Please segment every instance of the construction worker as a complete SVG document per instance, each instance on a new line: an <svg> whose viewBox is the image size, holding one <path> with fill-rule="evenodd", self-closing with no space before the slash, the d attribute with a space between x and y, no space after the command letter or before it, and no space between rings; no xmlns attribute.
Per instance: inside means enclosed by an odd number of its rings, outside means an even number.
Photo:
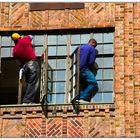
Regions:
<svg viewBox="0 0 140 140"><path fill-rule="evenodd" d="M90 39L88 43L88 44L83 45L79 47L80 51L80 78L84 86L84 88L80 90L80 93L78 98L81 99L78 101L83 102L90 102L93 94L93 92L97 92L98 90L98 86L94 73L92 72L92 68L94 65L97 53L97 50L95 49L97 45L97 41L94 39Z"/></svg>
<svg viewBox="0 0 140 140"><path fill-rule="evenodd" d="M23 98L23 104L30 104L34 103L35 97L36 96L39 85L39 78L40 72L38 62L36 60L36 55L31 43L32 41L32 36L30 35L26 36L22 38L21 37L18 33L13 33L11 37L15 44L14 48L13 49L13 55L17 62L19 64L23 71L23 75L25 76L26 86L26 92Z"/></svg>

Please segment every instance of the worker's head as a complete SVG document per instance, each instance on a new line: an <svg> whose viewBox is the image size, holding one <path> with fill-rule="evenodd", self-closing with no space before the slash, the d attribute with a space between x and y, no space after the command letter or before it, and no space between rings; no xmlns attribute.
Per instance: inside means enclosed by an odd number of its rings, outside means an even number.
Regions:
<svg viewBox="0 0 140 140"><path fill-rule="evenodd" d="M14 42L17 43L17 41L22 37L17 33L13 33L11 37Z"/></svg>
<svg viewBox="0 0 140 140"><path fill-rule="evenodd" d="M88 44L94 47L98 46L97 45L97 41L96 40L92 38L92 40L91 38L88 42Z"/></svg>

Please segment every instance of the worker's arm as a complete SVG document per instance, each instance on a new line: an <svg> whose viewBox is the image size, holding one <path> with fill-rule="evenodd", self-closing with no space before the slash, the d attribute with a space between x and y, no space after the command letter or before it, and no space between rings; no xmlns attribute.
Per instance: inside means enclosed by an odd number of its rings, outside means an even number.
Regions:
<svg viewBox="0 0 140 140"><path fill-rule="evenodd" d="M91 47L89 54L89 64L88 62L89 66L89 69L91 69L95 61L96 57L96 52L95 48Z"/></svg>

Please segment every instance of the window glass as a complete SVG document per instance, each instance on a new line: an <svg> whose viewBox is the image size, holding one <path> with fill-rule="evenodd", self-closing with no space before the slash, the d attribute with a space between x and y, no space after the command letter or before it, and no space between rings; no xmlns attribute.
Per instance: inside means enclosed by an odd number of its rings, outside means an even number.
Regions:
<svg viewBox="0 0 140 140"><path fill-rule="evenodd" d="M93 35L93 38L97 41L97 45L99 43L103 43L103 34L101 33L97 33Z"/></svg>
<svg viewBox="0 0 140 140"><path fill-rule="evenodd" d="M113 43L114 41L114 33L104 33L104 43Z"/></svg>
<svg viewBox="0 0 140 140"><path fill-rule="evenodd" d="M11 43L12 41L10 36L3 36L2 39L2 46L10 46L11 48Z"/></svg>
<svg viewBox="0 0 140 140"><path fill-rule="evenodd" d="M103 52L105 54L112 54L113 52L113 44L104 44L104 45L103 49L104 47Z"/></svg>
<svg viewBox="0 0 140 140"><path fill-rule="evenodd" d="M33 38L33 44L36 45L43 45L44 43L44 36L42 35L35 35Z"/></svg>
<svg viewBox="0 0 140 140"><path fill-rule="evenodd" d="M67 43L67 36L65 35L58 35L58 45L66 45Z"/></svg>
<svg viewBox="0 0 140 140"><path fill-rule="evenodd" d="M57 80L61 80L65 81L65 79L66 71L56 71L56 78Z"/></svg>
<svg viewBox="0 0 140 140"><path fill-rule="evenodd" d="M65 92L65 82L56 82L56 92Z"/></svg>
<svg viewBox="0 0 140 140"><path fill-rule="evenodd" d="M1 57L10 57L10 48L1 48Z"/></svg>
<svg viewBox="0 0 140 140"><path fill-rule="evenodd" d="M55 35L48 35L48 45L56 45L57 43L57 36Z"/></svg>
<svg viewBox="0 0 140 140"><path fill-rule="evenodd" d="M80 44L80 35L71 35L71 44Z"/></svg>
<svg viewBox="0 0 140 140"><path fill-rule="evenodd" d="M43 47L35 47L35 52L37 56L42 56L43 51Z"/></svg>
<svg viewBox="0 0 140 140"><path fill-rule="evenodd" d="M103 93L103 102L107 102L110 103L108 102L113 102L113 93Z"/></svg>
<svg viewBox="0 0 140 140"><path fill-rule="evenodd" d="M96 58L96 63L97 63L99 68L103 68L103 58L99 57L101 58Z"/></svg>
<svg viewBox="0 0 140 140"><path fill-rule="evenodd" d="M57 59L57 69L65 69L66 67L66 60L64 59Z"/></svg>
<svg viewBox="0 0 140 140"><path fill-rule="evenodd" d="M102 69L98 69L96 77L97 81L98 79L102 79L103 77L103 70Z"/></svg>
<svg viewBox="0 0 140 140"><path fill-rule="evenodd" d="M71 54L76 50L78 46L76 44L75 46L71 46L70 49L70 54Z"/></svg>
<svg viewBox="0 0 140 140"><path fill-rule="evenodd" d="M92 102L101 102L102 100L102 93L96 93L92 100L94 101Z"/></svg>
<svg viewBox="0 0 140 140"><path fill-rule="evenodd" d="M90 39L90 34L81 34L81 44L88 44L88 42Z"/></svg>
<svg viewBox="0 0 140 140"><path fill-rule="evenodd" d="M103 91L113 91L113 81L103 81Z"/></svg>
<svg viewBox="0 0 140 140"><path fill-rule="evenodd" d="M103 45L101 44L102 45L97 45L96 49L98 50L98 54L103 54Z"/></svg>
<svg viewBox="0 0 140 140"><path fill-rule="evenodd" d="M57 55L61 55L59 56L63 55L66 55L66 46L57 46Z"/></svg>
<svg viewBox="0 0 140 140"><path fill-rule="evenodd" d="M100 93L103 89L103 86L102 81L97 81L99 90Z"/></svg>
<svg viewBox="0 0 140 140"><path fill-rule="evenodd" d="M106 79L113 79L113 69L104 69L103 72L103 77L101 78Z"/></svg>
<svg viewBox="0 0 140 140"><path fill-rule="evenodd" d="M53 46L49 47L48 45L48 56L55 56L56 54L56 46Z"/></svg>
<svg viewBox="0 0 140 140"><path fill-rule="evenodd" d="M111 57L107 57L103 58L104 67L108 68L109 67L113 67L113 58Z"/></svg>
<svg viewBox="0 0 140 140"><path fill-rule="evenodd" d="M48 94L48 99L49 103L60 103L60 104L64 103L64 95L66 94Z"/></svg>
<svg viewBox="0 0 140 140"><path fill-rule="evenodd" d="M56 69L56 59L49 59L48 61L48 65L49 65L51 69Z"/></svg>

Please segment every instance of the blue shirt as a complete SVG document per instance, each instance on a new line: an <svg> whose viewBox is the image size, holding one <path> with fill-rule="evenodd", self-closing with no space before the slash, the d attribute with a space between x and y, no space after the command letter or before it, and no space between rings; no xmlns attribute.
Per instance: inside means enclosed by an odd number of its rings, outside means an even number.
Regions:
<svg viewBox="0 0 140 140"><path fill-rule="evenodd" d="M80 70L88 69L92 69L91 68L93 65L95 61L96 57L96 49L92 46L88 44L84 44L86 45L83 45L79 47L80 49Z"/></svg>

